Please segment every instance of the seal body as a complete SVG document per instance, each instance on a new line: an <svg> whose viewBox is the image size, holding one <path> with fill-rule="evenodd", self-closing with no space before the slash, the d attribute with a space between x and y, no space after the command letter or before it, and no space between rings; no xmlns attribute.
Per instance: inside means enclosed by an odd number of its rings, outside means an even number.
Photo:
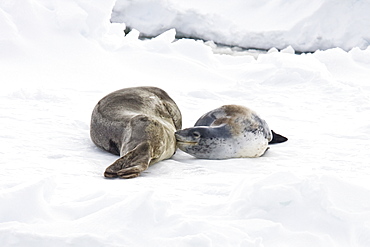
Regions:
<svg viewBox="0 0 370 247"><path fill-rule="evenodd" d="M194 127L181 130L175 133L179 149L197 158L212 159L222 159L248 157L258 157L264 154L268 148L269 142L280 143L288 139L271 131L266 122L262 119L253 111L246 107L237 105L226 105L207 113L200 118L196 123Z"/></svg>
<svg viewBox="0 0 370 247"><path fill-rule="evenodd" d="M128 178L132 178L137 176L151 165L162 160L170 158L175 153L176 145L175 131L181 129L182 119L181 113L176 104L165 91L154 87L133 87L119 90L109 94L100 100L95 107L92 113L90 129L90 135L93 142L99 147L109 152L121 156L117 160L106 169L104 175L110 178L115 177Z"/></svg>

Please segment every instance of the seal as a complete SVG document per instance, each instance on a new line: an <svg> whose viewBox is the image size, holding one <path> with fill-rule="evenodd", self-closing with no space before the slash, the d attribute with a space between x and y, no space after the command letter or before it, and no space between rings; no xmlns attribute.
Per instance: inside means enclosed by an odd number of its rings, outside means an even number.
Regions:
<svg viewBox="0 0 370 247"><path fill-rule="evenodd" d="M99 147L109 152L121 156L112 164L106 168L104 176L108 178L120 177L121 178L133 178L138 176L151 165L160 161L171 157L176 152L176 139L174 134L176 130L180 130L182 125L182 118L181 113L176 104L164 90L154 87L133 87L116 91L109 94L100 100L95 107L92 113L90 129L90 135L93 142Z"/></svg>
<svg viewBox="0 0 370 247"><path fill-rule="evenodd" d="M175 133L179 149L197 158L210 159L223 159L249 157L258 157L263 155L268 148L268 144L281 143L289 139L270 130L266 122L262 119L253 111L246 107L238 105L225 105L203 115L195 124L194 127L180 130Z"/></svg>

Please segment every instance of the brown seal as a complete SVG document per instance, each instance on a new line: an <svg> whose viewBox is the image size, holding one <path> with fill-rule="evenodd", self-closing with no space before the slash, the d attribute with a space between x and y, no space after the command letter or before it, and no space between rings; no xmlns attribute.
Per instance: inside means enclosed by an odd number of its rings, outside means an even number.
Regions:
<svg viewBox="0 0 370 247"><path fill-rule="evenodd" d="M99 147L109 152L121 156L105 170L104 176L110 178L118 177L123 178L133 178L137 176L151 165L165 159L169 158L175 153L176 145L175 131L181 129L182 121L181 113L176 104L164 90L154 87L133 87L119 90L109 94L100 100L93 110L91 121L90 132L92 141Z"/></svg>

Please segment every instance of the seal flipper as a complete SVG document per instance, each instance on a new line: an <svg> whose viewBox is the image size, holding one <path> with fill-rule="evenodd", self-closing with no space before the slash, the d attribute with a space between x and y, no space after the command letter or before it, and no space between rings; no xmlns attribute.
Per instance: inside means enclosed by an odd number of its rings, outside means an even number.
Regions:
<svg viewBox="0 0 370 247"><path fill-rule="evenodd" d="M276 133L272 130L271 129L272 136L272 140L268 143L271 144L275 144L284 142L288 140L289 139L281 135Z"/></svg>
<svg viewBox="0 0 370 247"><path fill-rule="evenodd" d="M111 165L105 170L104 176L108 178L114 178L118 177L123 178L133 178L139 176L140 173L148 168L151 158L150 150L150 146L149 142L142 142L133 149L118 159Z"/></svg>

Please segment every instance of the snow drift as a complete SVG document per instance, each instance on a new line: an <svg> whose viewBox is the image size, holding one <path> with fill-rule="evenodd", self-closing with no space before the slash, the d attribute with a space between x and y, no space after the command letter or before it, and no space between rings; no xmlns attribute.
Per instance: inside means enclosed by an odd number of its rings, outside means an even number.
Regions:
<svg viewBox="0 0 370 247"><path fill-rule="evenodd" d="M339 47L345 50L349 50L354 47L366 48L370 43L370 2L365 0L359 1L355 0L339 2L335 0L273 1L234 0L226 2L222 1L188 1L184 2L173 0L162 0L158 1L148 0L133 1L129 0L117 0L111 18L112 22L124 23L130 27L139 30L143 35L152 37L172 28L177 29L179 37L189 37L212 41L221 44L246 48L269 49L274 47L282 49L290 45L297 51L304 52Z"/></svg>

